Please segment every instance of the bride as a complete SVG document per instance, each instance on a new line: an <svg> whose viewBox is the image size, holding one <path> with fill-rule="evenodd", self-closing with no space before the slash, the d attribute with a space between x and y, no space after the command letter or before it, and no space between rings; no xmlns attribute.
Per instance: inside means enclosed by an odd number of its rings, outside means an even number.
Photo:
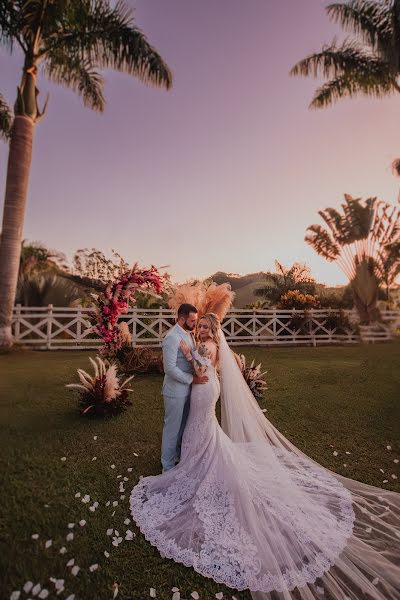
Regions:
<svg viewBox="0 0 400 600"><path fill-rule="evenodd" d="M227 285L213 285L203 289L203 299L198 328L198 347L193 353L183 341L181 348L197 374L208 374L208 383L192 387L189 415L182 439L181 460L174 468L160 475L142 478L130 493L131 514L145 537L164 556L191 567L204 576L238 590L250 589L253 600L308 600L322 598L337 600L400 600L400 495L334 474L309 458L286 439L265 417L248 387L228 345L220 324L234 296ZM216 402L221 398L221 428L215 413ZM183 286L187 295L191 286ZM186 295L185 302L194 300ZM182 300L182 289L177 299Z"/></svg>

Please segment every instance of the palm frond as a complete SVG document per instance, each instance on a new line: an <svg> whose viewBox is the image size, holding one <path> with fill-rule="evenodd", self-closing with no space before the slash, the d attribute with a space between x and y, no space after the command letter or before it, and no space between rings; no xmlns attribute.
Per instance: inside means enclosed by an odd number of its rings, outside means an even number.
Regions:
<svg viewBox="0 0 400 600"><path fill-rule="evenodd" d="M102 112L105 107L105 101L103 93L103 88L104 82L103 78L92 66L88 61L80 60L77 58L73 59L69 56L59 51L51 56L43 65L43 70L50 80L69 88L78 93L83 99L84 105L89 107L97 111Z"/></svg>
<svg viewBox="0 0 400 600"><path fill-rule="evenodd" d="M4 98L0 93L0 137L7 142L10 136L13 119L12 112Z"/></svg>
<svg viewBox="0 0 400 600"><path fill-rule="evenodd" d="M373 0L354 0L348 3L334 3L327 6L326 9L329 17L335 22L339 24L346 30L353 32L357 35L374 50L382 50L391 44L393 36L392 23L388 12L385 6L380 2Z"/></svg>
<svg viewBox="0 0 400 600"><path fill-rule="evenodd" d="M329 234L328 231L318 224L313 224L306 229L311 233L305 236L305 241L312 246L317 253L325 258L329 261L335 261L341 252L340 247Z"/></svg>
<svg viewBox="0 0 400 600"><path fill-rule="evenodd" d="M375 61L371 61L370 66L371 71L358 72L354 71L350 74L339 76L329 81L317 89L310 104L310 108L316 109L328 106L340 99L346 97L352 98L360 94L376 98L381 98L396 93L400 91L391 70L386 68L384 63L379 64Z"/></svg>
<svg viewBox="0 0 400 600"><path fill-rule="evenodd" d="M392 170L395 175L399 177L400 177L400 158L396 159L392 162Z"/></svg>
<svg viewBox="0 0 400 600"><path fill-rule="evenodd" d="M172 75L170 69L136 24L133 18L133 13L122 0L118 1L114 7L104 0L92 0L88 2L79 2L72 6L69 15L69 20L63 23L63 31L58 33L41 51L42 55L52 54L54 50L60 50L65 54L85 60L97 68L109 68L131 74L137 77L144 83L170 89L172 82Z"/></svg>
<svg viewBox="0 0 400 600"><path fill-rule="evenodd" d="M14 1L10 0L3 0L0 3L0 45L2 45L8 49L11 54L14 46L14 42L17 41L22 48L26 49L25 45L22 40L22 34L20 29L21 23L20 11L18 10Z"/></svg>

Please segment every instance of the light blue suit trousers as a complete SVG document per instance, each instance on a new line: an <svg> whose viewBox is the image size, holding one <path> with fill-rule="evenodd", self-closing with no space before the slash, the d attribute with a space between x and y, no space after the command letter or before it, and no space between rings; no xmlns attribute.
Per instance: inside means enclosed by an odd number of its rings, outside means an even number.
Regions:
<svg viewBox="0 0 400 600"><path fill-rule="evenodd" d="M164 399L164 424L162 438L161 463L164 471L173 468L180 457L182 438L190 407L190 396L193 377L193 367L187 360L179 347L180 341L183 340L195 350L194 339L186 334L179 325L175 325L168 333L162 342L163 354L163 362L165 374L162 391Z"/></svg>

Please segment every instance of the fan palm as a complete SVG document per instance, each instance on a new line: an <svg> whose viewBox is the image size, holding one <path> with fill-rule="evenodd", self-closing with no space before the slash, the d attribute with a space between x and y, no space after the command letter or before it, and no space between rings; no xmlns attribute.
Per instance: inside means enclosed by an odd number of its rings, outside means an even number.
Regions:
<svg viewBox="0 0 400 600"><path fill-rule="evenodd" d="M400 74L400 0L351 0L346 3L334 3L327 6L326 10L330 18L355 35L354 39L346 39L340 44L335 40L329 45L324 47L319 53L313 54L298 62L291 70L291 75L322 76L329 80L317 89L310 105L311 109L328 106L343 97L353 97L359 94L375 97L381 97L400 92L399 78Z"/></svg>
<svg viewBox="0 0 400 600"><path fill-rule="evenodd" d="M400 270L400 209L375 198L361 199L345 194L345 202L341 205L343 210L342 214L332 207L318 212L326 224L327 228L315 224L308 227L305 239L317 253L330 261L336 261L348 278L353 290L355 305L359 312L362 323L370 323L377 319L379 315L376 306L380 286L384 285L389 289Z"/></svg>
<svg viewBox="0 0 400 600"><path fill-rule="evenodd" d="M34 128L45 112L39 109L37 98L39 91L36 85L39 72L52 81L72 89L82 97L84 105L98 111L104 111L103 79L99 69L109 68L127 73L138 78L143 82L168 89L171 85L172 75L167 65L136 25L131 12L122 0L115 3L110 0L3 0L0 4L0 44L12 52L17 45L25 57L14 110L15 114L10 134L10 142L0 255L0 346L12 346L11 323L19 266L26 197L30 169ZM1 96L0 101L0 120L4 137L9 129L11 114Z"/></svg>

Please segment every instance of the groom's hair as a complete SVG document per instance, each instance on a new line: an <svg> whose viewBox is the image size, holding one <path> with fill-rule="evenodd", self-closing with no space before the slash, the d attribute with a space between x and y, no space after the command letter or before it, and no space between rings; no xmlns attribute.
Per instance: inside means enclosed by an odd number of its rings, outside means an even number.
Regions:
<svg viewBox="0 0 400 600"><path fill-rule="evenodd" d="M196 307L188 303L184 303L179 306L178 313L178 318L184 316L184 317L188 317L190 313L197 313L198 311Z"/></svg>

